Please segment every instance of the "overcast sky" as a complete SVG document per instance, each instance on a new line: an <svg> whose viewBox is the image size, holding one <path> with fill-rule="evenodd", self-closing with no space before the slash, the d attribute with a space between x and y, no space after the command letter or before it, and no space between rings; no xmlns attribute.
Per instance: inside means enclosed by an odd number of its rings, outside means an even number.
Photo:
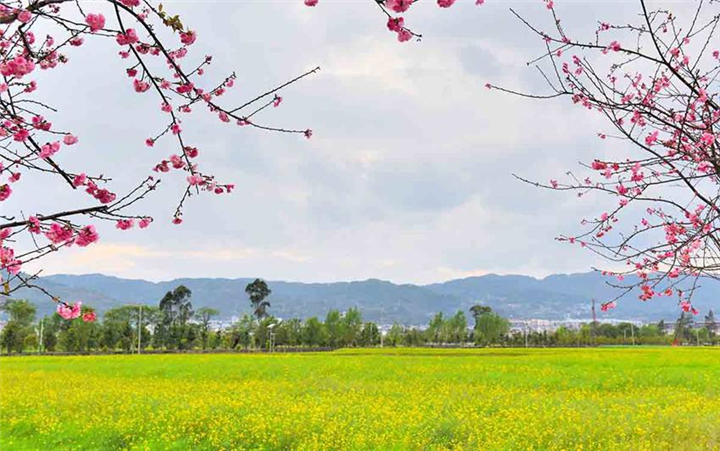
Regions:
<svg viewBox="0 0 720 451"><path fill-rule="evenodd" d="M199 34L193 55L214 54L214 62L206 77L218 80L234 70L239 80L225 101L237 104L318 64L322 72L286 90L282 106L263 115L265 124L314 129L312 140L225 125L203 110L195 113L184 123L185 140L200 147L202 169L238 186L233 195L195 197L188 203L182 227L169 224L183 185L179 177L167 177L160 191L134 212L152 214L157 220L148 230L115 231L110 223L101 228L101 242L87 249L66 251L41 262L47 273L101 273L159 281L179 277L261 277L273 280L328 281L380 278L398 282L426 283L487 273L545 275L552 273L588 271L596 262L588 252L553 241L558 234L580 231L579 220L598 211L601 200L539 190L513 179L512 172L543 181L558 177L581 161L610 154L613 144L597 139L596 133L607 129L601 118L572 106L569 101L528 101L483 88L486 81L540 94L546 89L536 71L524 64L542 51L542 45L509 12L510 5L546 29L550 18L541 1L488 1L481 8L463 0L443 11L432 1L420 1L405 15L407 24L425 36L422 42L397 43L372 1L321 0L317 8L305 8L300 1L163 1ZM78 134L81 143L63 151L61 162L72 169L90 167L113 177L118 189L140 180L157 161L175 151L170 142L148 149L143 142L160 124L157 97L135 95L113 42L100 40L69 53L71 63L41 81L40 94L63 113L53 121ZM555 2L567 28L590 38L598 20L631 21L638 13L636 1L564 1ZM39 214L61 205L84 206L91 198L59 187L52 196L32 194ZM18 192L15 201L28 205L30 194Z"/></svg>

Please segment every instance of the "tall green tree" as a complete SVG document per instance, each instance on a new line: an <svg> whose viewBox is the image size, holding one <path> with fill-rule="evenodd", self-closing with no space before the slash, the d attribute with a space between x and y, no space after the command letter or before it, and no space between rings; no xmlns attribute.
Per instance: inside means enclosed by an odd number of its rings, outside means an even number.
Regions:
<svg viewBox="0 0 720 451"><path fill-rule="evenodd" d="M191 301L192 291L183 285L179 285L175 290L167 292L165 296L161 300L159 305L160 309L164 316L163 321L169 324L186 324L194 313Z"/></svg>
<svg viewBox="0 0 720 451"><path fill-rule="evenodd" d="M267 309L271 307L270 302L265 300L272 292L265 281L261 279L256 279L245 287L245 291L248 296L256 318L259 320L267 316Z"/></svg>
<svg viewBox="0 0 720 451"><path fill-rule="evenodd" d="M679 343L679 342L688 341L692 340L692 336L691 329L694 322L692 316L688 314L684 311L682 311L675 324L674 336L674 340Z"/></svg>
<svg viewBox="0 0 720 451"><path fill-rule="evenodd" d="M53 314L52 315L43 317L41 320L42 324L42 350L52 352L56 350L58 339L58 335L61 328L61 324L65 321L59 315Z"/></svg>
<svg viewBox="0 0 720 451"><path fill-rule="evenodd" d="M200 328L200 336L202 344L202 349L207 349L209 342L210 334L209 325L212 318L220 314L218 310L208 307L200 307L195 313L195 319L199 322Z"/></svg>
<svg viewBox="0 0 720 451"><path fill-rule="evenodd" d="M484 346L499 343L502 338L509 332L510 326L509 321L491 310L489 307L479 306L484 307L471 311L475 317L474 340L476 344Z"/></svg>
<svg viewBox="0 0 720 451"><path fill-rule="evenodd" d="M274 330L278 323L277 319L270 315L268 315L258 321L255 329L255 333L254 337L256 345L261 348L269 348L271 341L274 337L275 332Z"/></svg>
<svg viewBox="0 0 720 451"><path fill-rule="evenodd" d="M62 350L70 352L86 352L99 349L102 335L101 330L101 326L96 322L74 321L65 321L58 335L58 345ZM83 306L82 311L83 314L92 310Z"/></svg>
<svg viewBox="0 0 720 451"><path fill-rule="evenodd" d="M464 312L459 311L443 323L442 333L443 341L449 343L455 343L457 344L465 342L467 338L467 320Z"/></svg>
<svg viewBox="0 0 720 451"><path fill-rule="evenodd" d="M438 312L431 320L426 331L427 340L432 343L441 343L443 326L444 326L445 320L442 312Z"/></svg>
<svg viewBox="0 0 720 451"><path fill-rule="evenodd" d="M714 338L716 334L717 330L717 324L715 319L713 310L711 309L705 317L705 329L707 330L709 338Z"/></svg>
<svg viewBox="0 0 720 451"><path fill-rule="evenodd" d="M191 300L192 292L185 285L180 285L175 290L167 292L160 302L159 307L161 318L156 329L156 344L169 348L182 349L187 349L193 346L193 343L196 336L196 328L188 324L194 313Z"/></svg>
<svg viewBox="0 0 720 451"><path fill-rule="evenodd" d="M377 325L373 322L367 322L363 324L362 330L360 333L360 337L358 340L358 346L374 346L379 343L380 339L380 331Z"/></svg>
<svg viewBox="0 0 720 451"><path fill-rule="evenodd" d="M139 314L134 310L133 306L121 306L109 310L104 313L101 331L100 343L101 347L110 350L121 349L125 351L130 351L134 346L136 342L136 333L133 328L133 323L137 323L139 319Z"/></svg>
<svg viewBox="0 0 720 451"><path fill-rule="evenodd" d="M35 305L26 300L13 300L5 301L1 309L8 314L9 320L3 329L0 338L0 346L6 349L8 353L14 351L19 353L23 352L27 340L35 333L32 324L35 318L36 310Z"/></svg>
<svg viewBox="0 0 720 451"><path fill-rule="evenodd" d="M492 311L491 307L478 304L475 304L469 309L474 320L475 328L477 328L479 318L483 315L491 313Z"/></svg>
<svg viewBox="0 0 720 451"><path fill-rule="evenodd" d="M403 338L407 333L403 327L398 323L394 322L390 329L389 329L384 341L389 346L397 346L402 343Z"/></svg>
<svg viewBox="0 0 720 451"><path fill-rule="evenodd" d="M297 318L293 318L282 322L276 327L275 334L276 332L276 343L280 345L297 346L301 344L302 340L302 330L303 324L301 320Z"/></svg>
<svg viewBox="0 0 720 451"><path fill-rule="evenodd" d="M334 348L342 346L341 341L344 333L343 328L344 326L340 312L336 309L332 309L328 311L324 324L324 327L327 333L327 343L329 346Z"/></svg>
<svg viewBox="0 0 720 451"><path fill-rule="evenodd" d="M301 335L303 344L309 346L325 346L329 345L329 334L325 325L316 317L311 317L305 321L302 328Z"/></svg>
<svg viewBox="0 0 720 451"><path fill-rule="evenodd" d="M256 328L256 323L251 315L245 314L238 322L233 325L229 336L231 349L235 349L239 347L248 348L253 342L253 335Z"/></svg>
<svg viewBox="0 0 720 451"><path fill-rule="evenodd" d="M363 323L362 315L357 308L353 307L342 315L341 324L342 324L339 344L344 347L357 345L362 331Z"/></svg>

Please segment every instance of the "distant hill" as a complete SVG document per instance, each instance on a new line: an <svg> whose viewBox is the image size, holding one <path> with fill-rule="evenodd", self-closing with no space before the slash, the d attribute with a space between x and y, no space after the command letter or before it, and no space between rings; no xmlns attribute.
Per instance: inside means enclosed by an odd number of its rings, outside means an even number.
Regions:
<svg viewBox="0 0 720 451"><path fill-rule="evenodd" d="M323 317L329 309L345 310L351 307L359 307L366 319L384 323L423 324L437 311L451 313L460 309L467 311L475 303L485 303L509 318L541 318L546 319L589 318L592 297L601 303L618 295L617 290L607 285L606 278L595 272L564 275L552 275L542 279L515 275L487 275L427 285L396 284L374 279L353 282L311 283L268 281L273 292L269 299L272 305L271 313L282 318L319 316ZM232 279L188 278L156 283L143 280L124 279L100 274L83 275L56 275L43 277L38 283L55 295L70 301L80 300L103 312L110 308L128 303L142 303L156 305L164 294L182 284L192 289L194 307L210 306L219 310L224 319L250 311L244 288L253 279L247 278ZM598 313L601 317L645 320L674 319L679 314L675 298L658 299L648 302L639 301L636 295L629 295L621 301L616 309L606 313ZM720 312L720 281L706 280L694 299L695 306L704 313L710 308ZM35 301L41 313L50 313L54 307L45 295L36 290L22 289L15 296Z"/></svg>

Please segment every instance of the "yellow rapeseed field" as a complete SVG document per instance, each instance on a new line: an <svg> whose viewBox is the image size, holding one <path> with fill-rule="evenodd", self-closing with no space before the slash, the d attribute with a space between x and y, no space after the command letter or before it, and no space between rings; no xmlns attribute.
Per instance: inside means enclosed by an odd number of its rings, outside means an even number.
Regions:
<svg viewBox="0 0 720 451"><path fill-rule="evenodd" d="M620 348L616 349L477 350L380 349L372 350L345 350L329 353L254 355L173 355L0 358L0 450L13 450L551 450L720 450L720 350L693 348Z"/></svg>

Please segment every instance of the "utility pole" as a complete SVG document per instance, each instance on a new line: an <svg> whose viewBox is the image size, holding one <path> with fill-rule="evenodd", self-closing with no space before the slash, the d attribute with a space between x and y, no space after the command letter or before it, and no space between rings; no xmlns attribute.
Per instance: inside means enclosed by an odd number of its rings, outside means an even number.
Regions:
<svg viewBox="0 0 720 451"><path fill-rule="evenodd" d="M384 342L384 336L381 328L384 320L384 309L385 308L381 309L380 323L378 326L378 330L380 337L380 348L383 348Z"/></svg>
<svg viewBox="0 0 720 451"><path fill-rule="evenodd" d="M597 319L595 305L595 300L593 297L592 302L592 320L591 335L591 339L592 345L596 345L596 338L595 340L596 333Z"/></svg>
<svg viewBox="0 0 720 451"><path fill-rule="evenodd" d="M43 343L44 323L44 317L40 322L39 340L38 347L38 353L41 353L43 350Z"/></svg>
<svg viewBox="0 0 720 451"><path fill-rule="evenodd" d="M634 324L631 323L631 329L632 343L633 347L635 345L634 328Z"/></svg>
<svg viewBox="0 0 720 451"><path fill-rule="evenodd" d="M528 348L528 325L526 324L524 329L525 347L526 348Z"/></svg>
<svg viewBox="0 0 720 451"><path fill-rule="evenodd" d="M141 344L142 324L142 304L140 304L139 307L138 325L137 327L138 331L138 335L137 352L139 355L141 352Z"/></svg>

